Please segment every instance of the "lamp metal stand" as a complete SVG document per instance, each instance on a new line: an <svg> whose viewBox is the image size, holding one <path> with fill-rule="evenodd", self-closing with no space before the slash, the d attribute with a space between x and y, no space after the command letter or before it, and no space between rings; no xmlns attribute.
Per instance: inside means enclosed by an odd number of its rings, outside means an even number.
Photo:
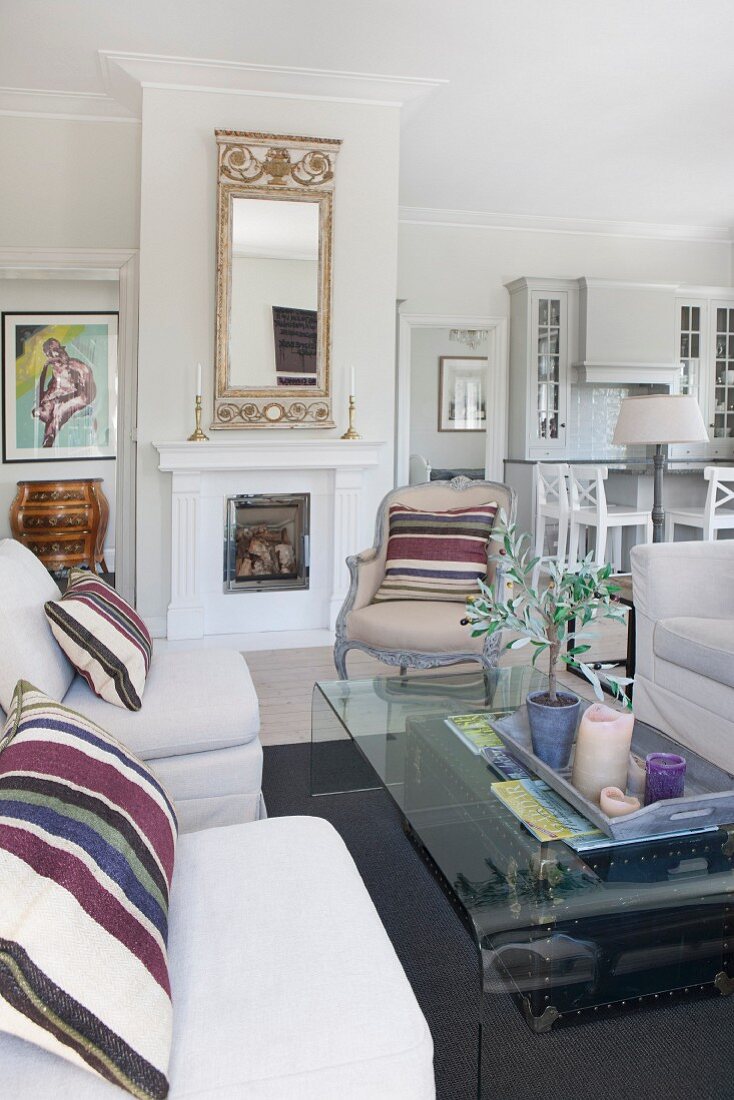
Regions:
<svg viewBox="0 0 734 1100"><path fill-rule="evenodd" d="M653 543L659 543L664 541L664 511L662 503L663 495L663 473L665 459L663 453L663 445L659 443L655 446L654 463L654 483L652 517L653 529Z"/></svg>

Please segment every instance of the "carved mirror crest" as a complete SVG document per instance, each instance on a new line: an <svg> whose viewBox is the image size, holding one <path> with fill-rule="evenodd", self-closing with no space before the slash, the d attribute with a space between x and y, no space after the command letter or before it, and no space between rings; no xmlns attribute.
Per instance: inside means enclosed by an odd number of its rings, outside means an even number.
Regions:
<svg viewBox="0 0 734 1100"><path fill-rule="evenodd" d="M330 363L332 226L335 163L341 141L217 130L218 158L216 348L216 378L213 428L274 427L331 427Z"/></svg>

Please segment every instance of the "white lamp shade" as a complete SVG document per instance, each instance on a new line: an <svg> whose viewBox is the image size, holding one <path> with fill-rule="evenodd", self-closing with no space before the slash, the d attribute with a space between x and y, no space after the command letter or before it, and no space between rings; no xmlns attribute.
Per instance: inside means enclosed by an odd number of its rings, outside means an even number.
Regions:
<svg viewBox="0 0 734 1100"><path fill-rule="evenodd" d="M623 398L613 438L613 444L663 444L708 441L708 434L696 398L690 395L659 394Z"/></svg>

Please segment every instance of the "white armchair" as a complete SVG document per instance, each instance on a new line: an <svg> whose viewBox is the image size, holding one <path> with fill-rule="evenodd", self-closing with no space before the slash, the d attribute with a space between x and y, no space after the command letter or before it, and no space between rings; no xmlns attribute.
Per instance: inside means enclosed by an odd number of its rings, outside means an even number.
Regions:
<svg viewBox="0 0 734 1100"><path fill-rule="evenodd" d="M431 478L431 464L424 456L416 454L411 454L409 461L409 481L410 485L430 482Z"/></svg>
<svg viewBox="0 0 734 1100"><path fill-rule="evenodd" d="M440 511L460 507L470 507L496 501L512 523L516 508L515 492L508 485L459 477L451 481L407 486L391 491L381 503L377 518L374 547L346 560L351 576L350 588L337 620L334 658L339 678L347 679L346 656L351 649L361 650L390 665L406 668L429 668L476 660L486 668L496 666L500 648L500 636L473 638L469 628L461 623L465 616L464 604L429 600L400 600L372 603L384 577L388 536L388 516L391 503L403 503L415 508ZM488 562L488 579L496 584L501 582L493 563Z"/></svg>
<svg viewBox="0 0 734 1100"><path fill-rule="evenodd" d="M685 542L635 546L631 552L637 652L633 707L638 718L660 729L734 775L734 539L711 542Z"/></svg>

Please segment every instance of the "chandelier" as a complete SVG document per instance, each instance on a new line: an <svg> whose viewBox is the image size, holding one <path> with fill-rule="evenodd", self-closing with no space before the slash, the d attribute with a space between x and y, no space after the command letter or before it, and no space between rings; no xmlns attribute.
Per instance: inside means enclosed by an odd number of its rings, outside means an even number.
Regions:
<svg viewBox="0 0 734 1100"><path fill-rule="evenodd" d="M487 330L457 329L451 329L449 333L449 340L458 342L467 346L472 350L476 350L480 345L486 341L488 335Z"/></svg>

